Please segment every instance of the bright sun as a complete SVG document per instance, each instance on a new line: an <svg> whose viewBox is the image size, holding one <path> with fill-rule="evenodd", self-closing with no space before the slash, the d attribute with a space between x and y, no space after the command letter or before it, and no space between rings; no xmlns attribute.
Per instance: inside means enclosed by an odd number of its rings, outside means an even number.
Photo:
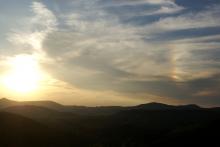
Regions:
<svg viewBox="0 0 220 147"><path fill-rule="evenodd" d="M39 81L40 81L42 77L37 61L30 55L19 55L15 57L8 60L8 63L10 67L10 69L7 74L3 77L3 83L7 88L16 92L22 93L26 93L31 92L35 90L39 87Z"/></svg>

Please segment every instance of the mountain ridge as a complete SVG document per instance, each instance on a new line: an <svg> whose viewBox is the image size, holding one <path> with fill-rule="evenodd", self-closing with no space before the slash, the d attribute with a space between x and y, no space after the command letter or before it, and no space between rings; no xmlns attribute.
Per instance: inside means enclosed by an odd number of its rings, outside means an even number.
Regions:
<svg viewBox="0 0 220 147"><path fill-rule="evenodd" d="M174 146L179 146L179 143L184 146L190 146L193 142L195 145L214 144L219 144L217 134L220 130L219 124L220 120L220 109L201 108L194 104L175 106L158 103L151 103L128 107L74 107L62 105L55 105L61 108L57 110L48 108L57 103L55 103L48 101L45 103L41 101L24 103L21 102L11 101L7 99L0 99L0 107L4 104L8 106L7 108L1 107L0 112L0 117L1 121L0 130L4 130L9 135L0 137L1 145L3 141L3 146L7 146L7 143L13 138L11 146L16 146L17 141L22 141L20 146L33 146L33 142L37 141L37 146L75 146L86 147L90 146L99 147L101 146L106 147L112 146L117 147L127 146L134 147L138 146L141 147L150 146L148 147L160 146L164 144L174 143ZM24 138L19 138L20 134L24 134ZM17 130L15 133L7 130ZM208 139L211 133L213 139ZM44 106L35 106L43 103ZM32 137L33 135L33 140L29 141ZM186 137L188 141L184 141ZM45 131L45 133L40 132Z"/></svg>
<svg viewBox="0 0 220 147"><path fill-rule="evenodd" d="M195 110L206 109L194 104L182 105L171 105L160 103L154 102L132 106L101 106L91 107L85 106L63 105L56 102L42 100L44 101L16 101L5 98L1 98L3 99L0 99L0 110L5 111L3 110L11 111L15 111L13 107L18 107L16 108L20 110L24 108L17 108L19 107L32 106L45 108L53 110L60 112L65 112L72 113L78 115L111 115L117 113L121 111L134 110L144 110L149 111L168 110ZM33 107L33 111L37 110ZM219 108L214 108L217 109Z"/></svg>
<svg viewBox="0 0 220 147"><path fill-rule="evenodd" d="M171 105L160 103L155 102L151 102L152 103L141 104L136 106L137 108L141 108L143 109L145 108L150 110L154 110L167 109L185 109L183 108L188 109L199 109L203 108L195 104L178 105Z"/></svg>
<svg viewBox="0 0 220 147"><path fill-rule="evenodd" d="M144 108L149 107L151 109L171 108L184 107L199 108L203 108L198 105L194 104L178 105L171 105L162 103L154 102L147 103L131 106L95 106L93 107L89 106L85 106L69 105L65 105L52 101L48 100L30 101L19 101L11 100L7 98L1 98L0 101L0 107L5 104L10 105L29 105L42 106L57 107L67 107L84 108L118 108Z"/></svg>

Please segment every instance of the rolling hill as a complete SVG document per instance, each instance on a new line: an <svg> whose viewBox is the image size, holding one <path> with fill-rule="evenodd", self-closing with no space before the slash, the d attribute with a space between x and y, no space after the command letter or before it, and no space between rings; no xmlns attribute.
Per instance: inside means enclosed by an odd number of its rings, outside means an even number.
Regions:
<svg viewBox="0 0 220 147"><path fill-rule="evenodd" d="M196 105L188 105L174 106L165 104L155 103L144 104L131 107L94 107L72 106L66 106L50 101L18 102L5 99L1 99L0 102L0 128L1 132L6 132L6 135L1 133L2 141L7 144L12 141L19 144L33 146L28 140L35 142L37 137L40 146L65 146L96 147L151 147L164 145L173 146L207 145L211 146L220 145L218 142L218 135L216 135L220 130L219 124L220 122L220 108L202 108ZM5 130L14 130L15 133L8 132ZM19 134L22 134L23 138L19 139Z"/></svg>

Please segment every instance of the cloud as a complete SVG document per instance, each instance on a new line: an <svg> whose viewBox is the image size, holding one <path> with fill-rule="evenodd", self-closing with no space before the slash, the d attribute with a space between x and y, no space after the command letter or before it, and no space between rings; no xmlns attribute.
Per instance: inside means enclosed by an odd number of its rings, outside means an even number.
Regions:
<svg viewBox="0 0 220 147"><path fill-rule="evenodd" d="M170 6L163 6L158 10L154 12L150 13L150 15L163 14L175 13L180 11L184 9L185 8L176 5L172 6L174 5Z"/></svg>
<svg viewBox="0 0 220 147"><path fill-rule="evenodd" d="M218 89L219 89L220 86L219 79L220 81L219 74L215 74L213 75L212 75L195 79L181 82L175 81L169 78L162 78L155 81L134 81L126 82L121 85L121 87L117 87L117 90L121 90L125 92L137 93L141 93L145 92L146 93L163 97L169 97L175 99L186 100L189 102L195 102L200 104L205 105L205 102L213 105L214 104L219 104L219 99L220 93Z"/></svg>
<svg viewBox="0 0 220 147"><path fill-rule="evenodd" d="M23 22L23 25L21 25L25 28L17 28L12 31L8 34L8 40L12 43L19 46L19 45L23 47L26 46L30 46L31 48L29 49L33 49L36 51L40 51L42 48L42 42L48 33L52 32L52 31L56 30L57 23L55 15L43 4L39 2L33 2L31 6L31 9L34 15L30 18L26 18Z"/></svg>
<svg viewBox="0 0 220 147"><path fill-rule="evenodd" d="M64 3L57 1L54 5L50 3L46 5L41 2L33 2L31 6L31 17L27 17L23 24L9 33L8 40L19 49L24 48L29 49L31 53L38 53L42 57L40 62L44 70L51 74L56 80L64 82L73 87L81 96L83 92L91 94L97 92L100 98L106 94L113 94L114 100L121 97L133 100L137 102L133 97L140 97L141 100L145 99L158 100L162 101L169 97L169 101L176 100L184 100L190 102L194 100L198 102L205 97L209 97L213 99L213 103L218 102L217 97L220 93L216 90L220 86L219 77L219 27L220 22L219 15L219 5L210 5L200 10L193 11L181 5L177 1L171 0L98 0L92 1L88 0L74 1L69 0ZM136 23L138 17L144 23ZM121 103L126 101L120 99ZM52 7L56 4L56 8Z"/></svg>
<svg viewBox="0 0 220 147"><path fill-rule="evenodd" d="M131 4L130 5L145 4L160 5L175 5L175 1L173 0L102 0L101 3L107 3L107 4L111 3L127 5Z"/></svg>
<svg viewBox="0 0 220 147"><path fill-rule="evenodd" d="M180 15L176 17L168 17L160 19L159 21L152 24L149 29L151 29L156 30L160 32L161 31L181 30L186 29L196 28L215 27L219 27L220 21L220 19L217 17L220 13L219 9L219 5L215 6L213 6L208 8L205 10L195 13L188 13Z"/></svg>
<svg viewBox="0 0 220 147"><path fill-rule="evenodd" d="M174 1L168 0L155 1L147 0L142 0L132 1L128 0L114 1L107 1L103 0L99 2L100 6L97 8L101 9L99 8L103 9L109 13L110 13L114 14L118 16L123 20L125 21L130 19L134 19L138 17L145 16L149 16L170 15L178 13L185 9L185 8L181 6L176 4Z"/></svg>

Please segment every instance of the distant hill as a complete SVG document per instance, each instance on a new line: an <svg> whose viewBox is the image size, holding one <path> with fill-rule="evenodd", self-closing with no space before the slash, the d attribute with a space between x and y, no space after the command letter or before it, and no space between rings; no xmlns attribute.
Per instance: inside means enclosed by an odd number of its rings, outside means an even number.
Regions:
<svg viewBox="0 0 220 147"><path fill-rule="evenodd" d="M36 106L40 106L56 110L61 110L65 107L64 106L55 102L51 101L25 101L19 102L21 101L16 101L10 100L6 98L2 98L1 100L0 98L0 109L3 108L14 106L22 106L29 105Z"/></svg>
<svg viewBox="0 0 220 147"><path fill-rule="evenodd" d="M4 108L9 107L15 105L19 104L18 103L17 101L10 100L5 98L1 98L3 99L0 99L0 108Z"/></svg>
<svg viewBox="0 0 220 147"><path fill-rule="evenodd" d="M153 110L167 110L176 109L174 110L178 109L189 110L201 109L202 108L197 105L193 104L186 105L182 105L176 106L170 105L159 103L152 102L154 103L143 104L133 107L134 108L138 109Z"/></svg>
<svg viewBox="0 0 220 147"><path fill-rule="evenodd" d="M0 141L2 146L51 146L56 147L65 146L96 147L149 147L166 146L174 147L178 146L182 147L189 146L200 146L204 145L209 146L220 146L218 137L220 118L220 108L202 108L196 105L185 105L175 106L158 103L151 103L128 107L113 106L105 107L66 106L50 101L40 101L18 102L5 99L0 99Z"/></svg>
<svg viewBox="0 0 220 147"><path fill-rule="evenodd" d="M17 106L35 106L44 107L49 109L58 111L63 112L71 112L76 114L85 115L105 115L109 114L110 115L118 112L124 110L140 109L151 110L162 110L181 109L185 110L184 109L188 110L193 109L202 109L202 108L198 106L193 104L187 105L174 106L165 104L157 103L153 103L143 104L135 106L126 107L116 106L104 106L96 107L76 106L68 106L62 105L52 101L22 101L24 102L13 101L5 98L1 98L3 99L0 99L0 109L3 109L8 107Z"/></svg>

